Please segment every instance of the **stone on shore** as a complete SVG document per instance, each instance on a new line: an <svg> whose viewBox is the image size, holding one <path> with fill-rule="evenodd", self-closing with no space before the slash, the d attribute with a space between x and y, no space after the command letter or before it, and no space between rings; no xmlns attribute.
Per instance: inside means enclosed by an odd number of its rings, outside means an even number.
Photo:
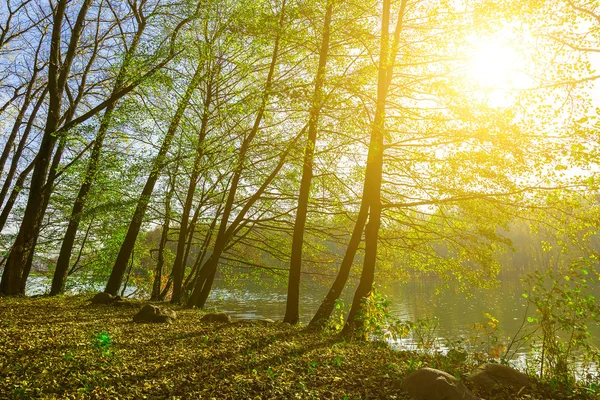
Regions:
<svg viewBox="0 0 600 400"><path fill-rule="evenodd" d="M231 323L231 318L228 314L221 312L216 312L214 313L209 313L204 315L201 319L201 321L206 322L227 323Z"/></svg>
<svg viewBox="0 0 600 400"><path fill-rule="evenodd" d="M529 387L531 382L529 377L525 374L505 365L488 363L481 366L471 374L468 378L470 382L483 392L489 392L499 387L510 387L516 390Z"/></svg>
<svg viewBox="0 0 600 400"><path fill-rule="evenodd" d="M167 309L162 309L159 307L148 304L143 306L133 318L133 321L139 323L171 323L176 317L175 311Z"/></svg>
<svg viewBox="0 0 600 400"><path fill-rule="evenodd" d="M478 400L476 396L471 393L457 378L443 371L430 368L423 368L413 372L405 378L402 384L402 388L415 400Z"/></svg>
<svg viewBox="0 0 600 400"><path fill-rule="evenodd" d="M94 295L94 296L91 300L92 305L93 304L111 304L116 301L120 301L122 297L118 296L115 296L111 294L105 292L101 292Z"/></svg>

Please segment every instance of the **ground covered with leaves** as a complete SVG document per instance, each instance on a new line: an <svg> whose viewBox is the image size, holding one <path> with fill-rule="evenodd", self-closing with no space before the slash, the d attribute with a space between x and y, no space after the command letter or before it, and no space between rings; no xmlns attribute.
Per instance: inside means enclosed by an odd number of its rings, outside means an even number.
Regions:
<svg viewBox="0 0 600 400"><path fill-rule="evenodd" d="M465 376L474 366L453 363L441 356L433 357L391 350L384 344L348 341L334 334L310 331L278 323L265 326L247 321L235 321L230 324L201 322L203 312L175 307L178 317L172 324L139 324L132 322L132 317L143 303L129 302L116 305L91 305L87 295L49 298L0 298L0 399L272 399L316 398L325 399L410 399L401 389L401 380L417 366L429 366L442 369L456 376ZM497 393L489 399L535 399L568 398L541 385L533 392L523 392L519 394Z"/></svg>

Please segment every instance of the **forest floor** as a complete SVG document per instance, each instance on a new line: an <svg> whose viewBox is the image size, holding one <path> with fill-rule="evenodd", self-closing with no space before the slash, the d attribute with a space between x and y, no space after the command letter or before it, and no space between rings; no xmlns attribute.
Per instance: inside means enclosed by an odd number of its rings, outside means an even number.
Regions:
<svg viewBox="0 0 600 400"><path fill-rule="evenodd" d="M136 324L131 319L142 303L135 302L118 306L89 304L90 296L67 296L51 298L0 298L0 399L309 399L410 399L401 389L401 381L416 365L436 367L455 375L465 376L474 366L463 364L453 364L441 356L434 357L389 349L385 344L347 341L336 335L311 331L278 323L265 326L240 321L229 324L200 322L203 312L175 307L179 317L171 324ZM498 393L486 399L549 399L582 398L553 392L542 384L533 392L524 390L521 394Z"/></svg>

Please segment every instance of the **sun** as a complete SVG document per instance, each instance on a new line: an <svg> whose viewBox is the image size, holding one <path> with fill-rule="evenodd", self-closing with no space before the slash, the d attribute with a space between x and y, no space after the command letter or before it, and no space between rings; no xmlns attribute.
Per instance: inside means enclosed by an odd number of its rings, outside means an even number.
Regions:
<svg viewBox="0 0 600 400"><path fill-rule="evenodd" d="M470 49L467 53L465 77L478 91L480 95L484 97L489 104L495 106L508 106L512 101L515 90L527 88L531 82L525 71L526 57L515 42L510 42L503 37L472 37Z"/></svg>
<svg viewBox="0 0 600 400"><path fill-rule="evenodd" d="M513 79L518 71L518 58L514 49L496 40L490 40L479 43L469 61L469 69L468 73L470 77L478 85L483 88L496 89L506 89L514 87Z"/></svg>

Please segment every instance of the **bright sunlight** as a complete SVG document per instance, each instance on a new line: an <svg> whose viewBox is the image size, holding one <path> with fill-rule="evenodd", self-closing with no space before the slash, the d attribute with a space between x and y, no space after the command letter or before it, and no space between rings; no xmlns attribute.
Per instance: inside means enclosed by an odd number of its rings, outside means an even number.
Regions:
<svg viewBox="0 0 600 400"><path fill-rule="evenodd" d="M526 66L526 60L523 54L504 38L495 37L489 38L473 37L472 41L473 45L472 49L467 56L467 63L466 78L484 93L485 100L491 105L497 107L504 107L510 105L513 100L512 91L530 86L530 80L524 71Z"/></svg>
<svg viewBox="0 0 600 400"><path fill-rule="evenodd" d="M507 46L496 40L490 41L482 41L479 45L475 53L470 61L470 74L477 83L482 87L498 89L512 87L514 74L517 69L518 63L518 58L515 51L511 47Z"/></svg>

